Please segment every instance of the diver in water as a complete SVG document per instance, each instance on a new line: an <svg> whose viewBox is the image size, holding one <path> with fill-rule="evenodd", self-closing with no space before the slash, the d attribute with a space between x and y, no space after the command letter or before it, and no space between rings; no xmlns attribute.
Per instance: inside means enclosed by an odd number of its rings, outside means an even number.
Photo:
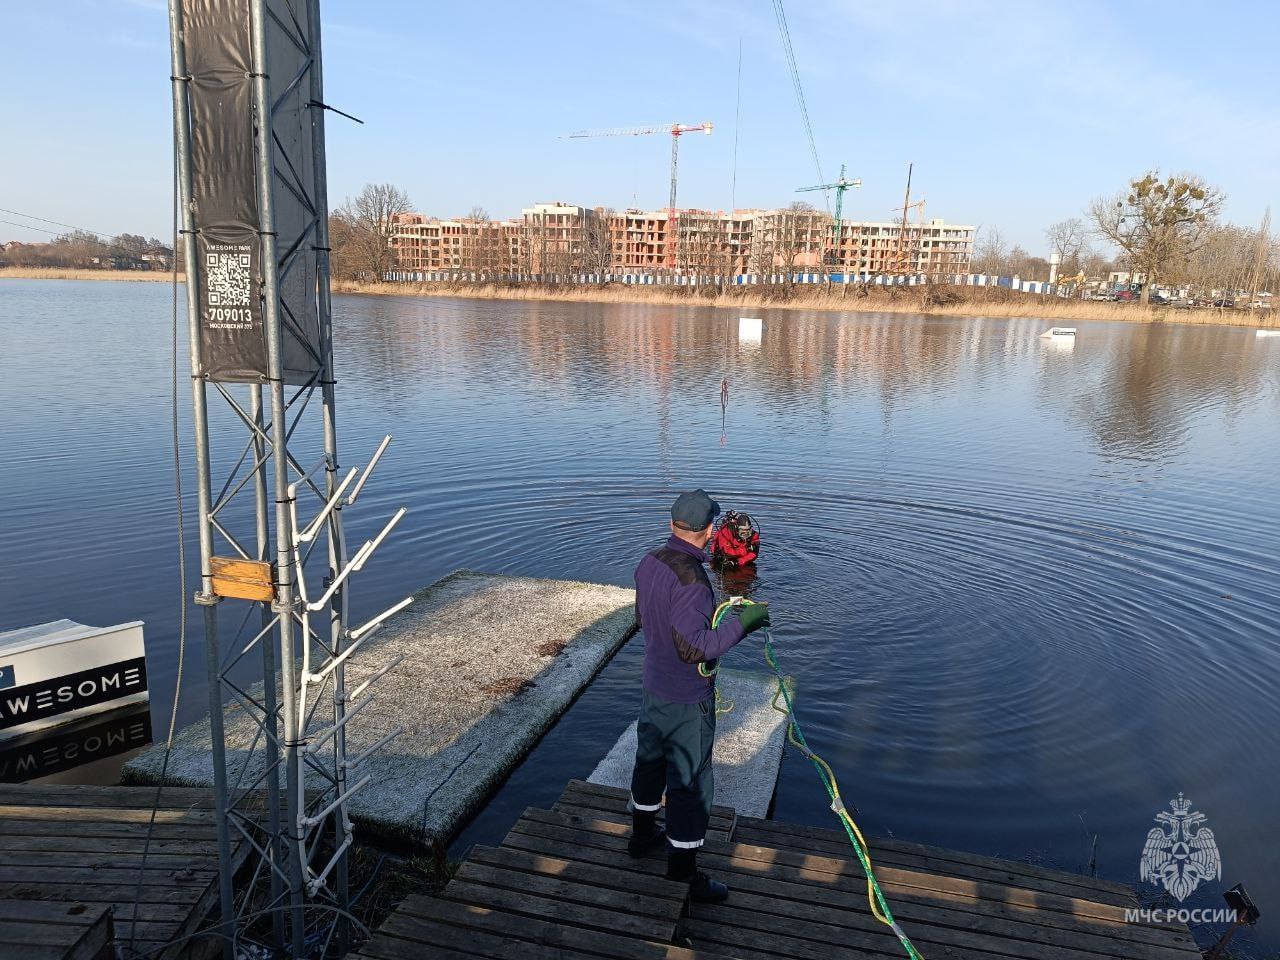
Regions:
<svg viewBox="0 0 1280 960"><path fill-rule="evenodd" d="M633 828L628 850L634 858L666 846L668 859L667 878L690 884L690 897L701 902L722 902L729 894L727 886L696 869L697 850L703 845L713 797L712 753L716 726L714 670L699 670L699 665L713 663L747 635L769 624L767 605L743 606L737 619L728 618L717 629L710 626L716 603L705 565L710 560L705 551L720 506L704 491L700 489L679 495L671 509L671 534L665 545L644 556L636 571L636 620L645 637L642 704L637 729L637 755L632 781ZM667 802L666 832L655 824L665 790Z"/></svg>

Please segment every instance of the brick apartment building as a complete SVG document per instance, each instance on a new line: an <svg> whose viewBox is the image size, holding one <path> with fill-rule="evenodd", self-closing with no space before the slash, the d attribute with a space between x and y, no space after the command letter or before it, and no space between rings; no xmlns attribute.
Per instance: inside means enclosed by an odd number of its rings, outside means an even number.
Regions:
<svg viewBox="0 0 1280 960"><path fill-rule="evenodd" d="M905 234L901 222L843 221L838 239L833 236L833 219L822 210L806 209L713 211L683 208L672 222L666 209L651 211L628 209L620 212L550 201L524 209L520 218L499 221L466 219L442 220L417 213L402 215L393 242L398 269L413 271L466 271L487 274L630 274L670 272L715 276L822 270L874 275L907 273L937 275L968 273L977 228L937 220L907 224Z"/></svg>

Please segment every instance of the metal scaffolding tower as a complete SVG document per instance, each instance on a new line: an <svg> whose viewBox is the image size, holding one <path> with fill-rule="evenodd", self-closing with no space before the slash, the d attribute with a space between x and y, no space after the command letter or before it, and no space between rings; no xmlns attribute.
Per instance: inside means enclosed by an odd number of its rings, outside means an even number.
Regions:
<svg viewBox="0 0 1280 960"><path fill-rule="evenodd" d="M349 582L405 513L399 510L376 537L348 555L342 509L356 501L391 439L386 437L363 469L339 469L335 406L319 0L169 0L174 126L190 345L201 582L194 601L202 608L209 691L211 750L220 868L220 923L226 958L247 941L270 945L279 956L318 957L343 953L350 936L347 856L352 840L349 799L370 781L360 767L396 730L354 757L347 755L347 726L372 697L368 686L395 663L349 690L345 667L363 642L408 599L359 626L349 624ZM249 862L235 875L235 850L249 850Z"/></svg>

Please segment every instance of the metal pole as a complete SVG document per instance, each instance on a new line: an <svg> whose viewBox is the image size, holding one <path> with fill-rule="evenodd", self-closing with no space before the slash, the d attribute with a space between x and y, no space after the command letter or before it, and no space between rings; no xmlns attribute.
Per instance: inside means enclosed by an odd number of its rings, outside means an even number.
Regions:
<svg viewBox="0 0 1280 960"><path fill-rule="evenodd" d="M194 600L203 607L207 678L210 709L211 753L214 781L213 802L219 858L218 883L223 957L232 960L234 927L233 870L227 814L227 788L216 598L211 582L212 530L209 520L211 505L208 418L201 349L199 292L193 276L198 259L195 240L195 220L192 205L189 109L182 14L179 0L169 0L172 98L184 255L187 273L186 292L191 369L197 482L198 528L201 559L201 587Z"/></svg>
<svg viewBox="0 0 1280 960"><path fill-rule="evenodd" d="M332 309L330 263L321 26L319 0L309 0L310 102L312 126L313 174L314 192L312 199L317 218L315 251L318 319L324 368L321 374L323 437L326 459L326 494L332 498L337 481L338 457L332 335ZM336 795L342 797L347 790L346 731L347 696L345 681L345 663L340 663L333 672L333 719L335 726L333 741L333 765ZM335 593L330 605L330 636L333 653L336 657L342 653L348 619L347 592L344 586ZM332 513L328 525L329 566L331 578L346 564L347 554L340 504ZM345 912L349 905L348 856L343 852L335 869L334 894L338 906ZM345 802L334 817L334 850L342 850L351 827ZM345 954L349 941L349 930L345 915L337 916L337 953Z"/></svg>
<svg viewBox="0 0 1280 960"><path fill-rule="evenodd" d="M305 894L303 880L305 790L300 773L300 725L297 710L298 693L294 637L294 572L292 568L292 529L288 497L287 410L284 393L277 250L274 213L274 150L271 132L271 103L266 72L265 0L251 0L253 98L257 127L257 179L264 305L263 322L267 343L272 433L272 458L276 507L277 597L274 608L279 615L283 737L287 786L287 817L284 834L290 890L290 937L293 957L303 957Z"/></svg>
<svg viewBox="0 0 1280 960"><path fill-rule="evenodd" d="M281 838L279 771L278 767L280 752L274 640L273 636L264 636L261 643L262 652L264 724L267 733L264 737L264 768L272 771L266 782L269 835L267 847L270 882L270 902L273 907L280 907L283 891L282 876L277 868L283 869L284 859ZM255 507L256 557L262 561L268 560L270 553L270 534L267 492L262 388L260 384L251 384L249 414L257 429L253 439ZM282 911L275 909L272 913L272 946L283 951L285 940L285 918ZM273 614L265 602L262 606L261 623L264 630L268 627Z"/></svg>

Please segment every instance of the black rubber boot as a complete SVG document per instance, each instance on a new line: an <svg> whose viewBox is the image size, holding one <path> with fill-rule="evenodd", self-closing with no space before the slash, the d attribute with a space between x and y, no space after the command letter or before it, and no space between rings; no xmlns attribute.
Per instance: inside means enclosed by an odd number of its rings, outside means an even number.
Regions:
<svg viewBox="0 0 1280 960"><path fill-rule="evenodd" d="M701 903L721 903L728 899L729 891L727 885L712 878L697 869L696 864L697 849L678 848L671 846L668 853L668 861L667 880L689 883L689 895L693 901Z"/></svg>
<svg viewBox="0 0 1280 960"><path fill-rule="evenodd" d="M632 834L628 844L628 850L630 857L638 859L655 852L666 845L667 836L664 830L656 824L656 811L632 810L633 819Z"/></svg>

